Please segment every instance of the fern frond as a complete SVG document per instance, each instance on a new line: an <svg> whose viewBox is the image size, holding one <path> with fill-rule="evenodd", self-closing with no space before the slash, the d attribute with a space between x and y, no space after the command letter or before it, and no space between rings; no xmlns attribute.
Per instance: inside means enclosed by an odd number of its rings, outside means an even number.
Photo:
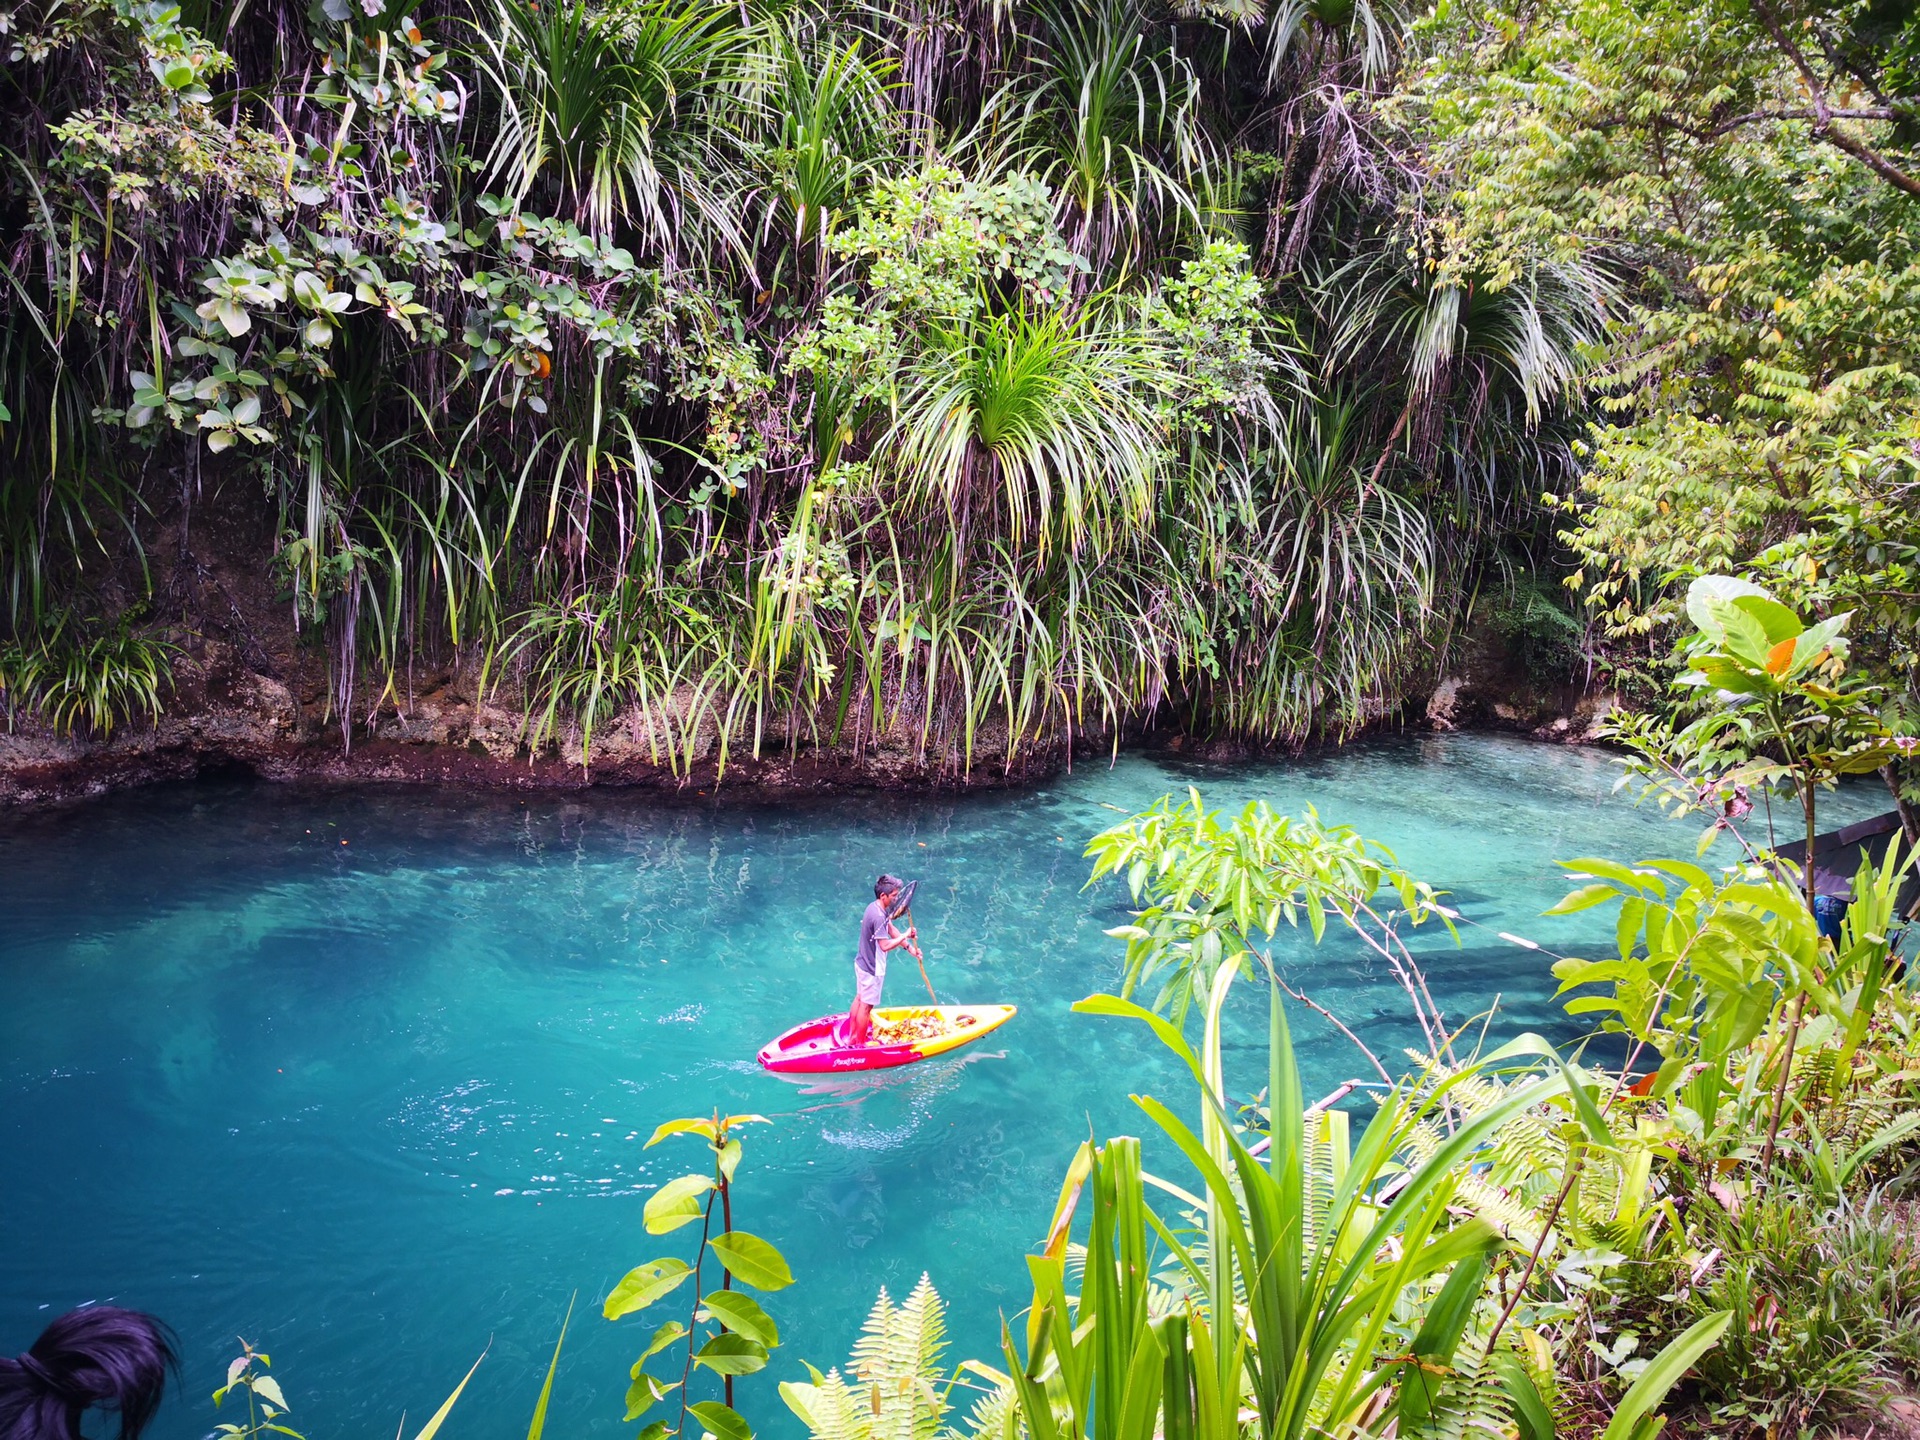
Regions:
<svg viewBox="0 0 1920 1440"><path fill-rule="evenodd" d="M872 1440L934 1440L947 1409L938 1368L945 1342L944 1307L928 1276L923 1275L905 1302L896 1307L883 1287L852 1349L852 1372L858 1383L857 1396L869 1413L868 1434Z"/></svg>
<svg viewBox="0 0 1920 1440"><path fill-rule="evenodd" d="M782 1386L783 1398L807 1425L812 1440L873 1440L873 1417L869 1405L845 1381L835 1368L811 1384L793 1383Z"/></svg>
<svg viewBox="0 0 1920 1440"><path fill-rule="evenodd" d="M1011 1386L999 1385L977 1399L969 1413L964 1431L948 1431L948 1435L956 1438L964 1436L964 1440L1016 1440L1023 1431Z"/></svg>

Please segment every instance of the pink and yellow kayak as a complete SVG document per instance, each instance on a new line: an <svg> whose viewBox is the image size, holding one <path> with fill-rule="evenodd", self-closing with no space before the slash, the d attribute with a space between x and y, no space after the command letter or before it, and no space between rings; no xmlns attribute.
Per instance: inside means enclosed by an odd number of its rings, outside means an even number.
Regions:
<svg viewBox="0 0 1920 1440"><path fill-rule="evenodd" d="M845 1043L846 1015L831 1015L812 1020L783 1033L758 1053L759 1064L774 1073L838 1073L890 1068L923 1060L958 1048L984 1036L1013 1017L1017 1007L1007 1005L886 1007L873 1011L873 1043L858 1047Z"/></svg>

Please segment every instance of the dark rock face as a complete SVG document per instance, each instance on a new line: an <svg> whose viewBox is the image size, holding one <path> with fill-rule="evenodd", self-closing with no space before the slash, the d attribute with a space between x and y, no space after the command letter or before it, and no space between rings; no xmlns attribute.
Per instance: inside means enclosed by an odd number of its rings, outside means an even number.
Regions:
<svg viewBox="0 0 1920 1440"><path fill-rule="evenodd" d="M1415 720L1437 730L1480 728L1528 734L1545 742L1592 743L1605 716L1622 706L1620 697L1609 689L1592 685L1584 674L1543 675L1530 668L1515 648L1496 632L1475 630L1452 645L1431 681L1423 687L1428 695Z"/></svg>
<svg viewBox="0 0 1920 1440"><path fill-rule="evenodd" d="M642 718L632 713L600 727L584 765L577 731L537 756L525 746L522 714L497 703L464 698L450 687L400 710L377 713L369 732L358 725L349 746L336 726L303 709L280 681L243 669L177 696L157 726L123 726L105 739L56 736L28 721L0 739L0 807L56 804L138 784L191 777L208 770L241 769L270 780L342 783L423 783L510 789L576 789L607 784L707 791L722 782L729 790L796 794L867 788L961 789L1021 784L1051 772L1066 760L1063 747L1041 745L1015 755L977 753L971 768L956 767L905 742L821 751L766 744L757 758L743 746L728 757L723 774L716 747L708 740L692 764L675 768L647 738Z"/></svg>

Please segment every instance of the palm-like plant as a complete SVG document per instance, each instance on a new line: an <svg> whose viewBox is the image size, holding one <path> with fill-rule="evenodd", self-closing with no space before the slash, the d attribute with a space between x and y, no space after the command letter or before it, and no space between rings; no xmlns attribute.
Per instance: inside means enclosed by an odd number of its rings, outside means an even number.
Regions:
<svg viewBox="0 0 1920 1440"><path fill-rule="evenodd" d="M1198 117L1199 86L1190 64L1159 41L1132 0L1108 0L1092 10L1060 5L1047 14L1052 35L1044 77L1026 99L1022 128L1033 137L1022 161L1044 175L1061 195L1069 239L1096 264L1138 258L1149 236L1168 218L1199 219L1189 179L1206 171L1213 157Z"/></svg>
<svg viewBox="0 0 1920 1440"><path fill-rule="evenodd" d="M65 613L55 616L44 634L28 645L0 643L0 709L10 722L22 710L36 711L57 733L70 734L78 729L102 739L110 735L116 723L142 716L155 723L162 717L163 697L173 686L173 664L181 652L175 644L136 629L125 616L113 626L89 626Z"/></svg>
<svg viewBox="0 0 1920 1440"><path fill-rule="evenodd" d="M1327 320L1326 363L1331 370L1382 355L1400 357L1410 406L1434 407L1465 398L1481 409L1511 399L1529 425L1539 422L1547 406L1566 392L1583 372L1582 350L1600 340L1609 288L1595 271L1547 263L1502 283L1488 276L1430 277L1415 270L1402 255L1384 247L1332 269L1313 286Z"/></svg>
<svg viewBox="0 0 1920 1440"><path fill-rule="evenodd" d="M1357 67L1360 81L1368 84L1388 70L1405 12L1398 0L1280 0L1266 20L1270 79L1276 78L1289 62L1324 73Z"/></svg>
<svg viewBox="0 0 1920 1440"><path fill-rule="evenodd" d="M1341 626L1386 626L1396 630L1423 622L1431 599L1433 544L1424 516L1402 496L1375 481L1357 461L1361 408L1351 400L1307 404L1294 416L1278 453L1273 491L1255 548L1271 582L1282 588L1281 614L1309 614L1318 645Z"/></svg>
<svg viewBox="0 0 1920 1440"><path fill-rule="evenodd" d="M868 57L860 40L807 39L794 27L774 31L770 52L760 57L766 75L753 83L758 105L774 122L759 162L764 170L761 233L768 238L780 232L796 249L812 241L824 270L826 245L835 216L850 212L877 158L884 154L888 128L887 94L894 68L892 61Z"/></svg>
<svg viewBox="0 0 1920 1440"><path fill-rule="evenodd" d="M601 9L579 0L541 5L498 0L496 28L482 35L485 62L500 96L500 125L487 156L486 175L524 198L545 175L582 223L604 234L618 217L636 226L653 246L669 248L685 220L696 216L727 241L735 228L714 196L722 164L720 136L703 103L728 80L741 52L742 34L735 9L676 0L642 0Z"/></svg>
<svg viewBox="0 0 1920 1440"><path fill-rule="evenodd" d="M940 331L904 381L898 414L885 445L904 484L937 496L960 526L963 538L994 516L1016 540L1035 539L1042 553L1059 541L1072 549L1146 523L1163 466L1163 447L1151 401L1160 359L1141 339L1091 312L1035 314L1025 306Z"/></svg>

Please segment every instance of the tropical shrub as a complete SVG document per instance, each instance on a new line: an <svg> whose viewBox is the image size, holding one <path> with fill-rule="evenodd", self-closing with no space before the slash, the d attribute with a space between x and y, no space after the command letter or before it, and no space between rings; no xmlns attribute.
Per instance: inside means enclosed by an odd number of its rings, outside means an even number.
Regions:
<svg viewBox="0 0 1920 1440"><path fill-rule="evenodd" d="M716 1115L669 1121L656 1128L647 1145L679 1135L698 1135L711 1151L711 1169L680 1176L661 1185L644 1205L643 1220L649 1234L666 1234L698 1221L702 1230L691 1262L672 1255L650 1260L630 1270L608 1295L602 1308L606 1320L618 1320L659 1303L691 1279L695 1295L686 1320L663 1321L632 1366L626 1418L632 1422L677 1394L677 1417L652 1421L640 1432L650 1440L686 1434L689 1421L720 1440L747 1440L752 1429L733 1407L735 1377L761 1371L780 1340L777 1324L743 1287L768 1292L789 1286L794 1278L780 1252L766 1240L733 1226L731 1191L743 1144L732 1132L745 1124L766 1122L760 1115ZM721 1378L722 1399L693 1400L688 1385L697 1367ZM680 1352L682 1379L670 1380L647 1369L653 1358ZM719 1286L703 1293L703 1266L710 1255L722 1269Z"/></svg>
<svg viewBox="0 0 1920 1440"><path fill-rule="evenodd" d="M1380 163L1405 52L1398 15L1099 6L1015 5L984 29L952 8L765 12L666 0L399 7L379 1L180 9L116 2L22 8L7 21L0 246L0 552L10 596L3 638L28 656L105 573L178 630L247 628L260 617L200 610L192 513L209 492L270 541L230 558L280 593L290 666L312 670L344 744L402 705L415 667L462 670L524 710L529 748L563 747L583 764L615 715L675 770L765 749L907 743L925 763L965 774L983 746L1005 761L1162 722L1275 741L1349 732L1376 719L1480 578L1530 570L1544 532L1534 495L1567 470L1566 407L1607 290L1576 262L1435 284L1418 167ZM11 686L15 707L64 721L57 697Z"/></svg>
<svg viewBox="0 0 1920 1440"><path fill-rule="evenodd" d="M162 697L172 688L174 663L181 650L174 643L135 628L127 616L111 626L91 625L63 612L37 639L0 644L0 702L11 724L22 711L37 712L58 734L81 732L105 739L116 725L140 717L157 722L162 712Z"/></svg>

